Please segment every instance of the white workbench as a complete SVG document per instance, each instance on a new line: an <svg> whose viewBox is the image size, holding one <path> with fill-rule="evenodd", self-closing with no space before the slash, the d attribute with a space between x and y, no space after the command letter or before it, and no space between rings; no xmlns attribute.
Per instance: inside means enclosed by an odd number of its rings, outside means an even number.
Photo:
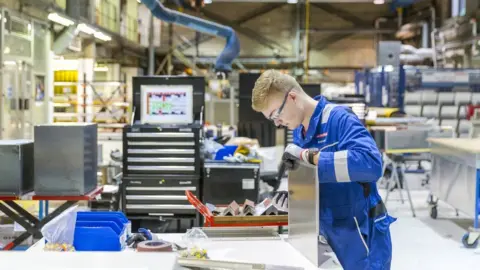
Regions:
<svg viewBox="0 0 480 270"><path fill-rule="evenodd" d="M277 265L302 267L306 270L318 269L312 264L288 243L283 240L268 240L228 241L216 240L207 242L201 245L207 250L208 254L211 259ZM108 263L104 265L90 265L90 267L105 267L112 269L116 267L120 267L124 270L170 269L163 265L160 269L158 266L160 253L145 254L136 252L132 249L127 249L122 252L75 252L79 255L64 255L69 252L43 252L43 245L44 241L40 240L25 253L24 257L37 261L46 261L45 267L50 266L51 261L47 258L66 258L59 261L66 264L58 264L58 266L69 267L85 267L83 260L90 260L91 256L101 258L104 256ZM159 239L172 242L180 242L182 238L183 234L158 234ZM342 269L330 260L319 269ZM126 267L134 267L129 264L125 264L125 260L133 260L137 262L135 268L123 269ZM155 260L158 264L152 264L148 261L151 259ZM35 262L36 270L39 264ZM17 268L8 268L11 269L19 269Z"/></svg>

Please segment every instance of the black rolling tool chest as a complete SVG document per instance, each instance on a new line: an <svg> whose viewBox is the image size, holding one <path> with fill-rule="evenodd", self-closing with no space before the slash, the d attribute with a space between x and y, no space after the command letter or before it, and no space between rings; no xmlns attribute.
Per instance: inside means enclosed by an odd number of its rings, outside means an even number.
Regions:
<svg viewBox="0 0 480 270"><path fill-rule="evenodd" d="M182 127L172 127L145 125L125 126L123 136L123 171L122 194L122 206L128 217L151 216L191 216L195 218L197 213L195 209L188 201L185 194L186 189L190 191L200 198L202 158L200 156L201 125L194 124Z"/></svg>

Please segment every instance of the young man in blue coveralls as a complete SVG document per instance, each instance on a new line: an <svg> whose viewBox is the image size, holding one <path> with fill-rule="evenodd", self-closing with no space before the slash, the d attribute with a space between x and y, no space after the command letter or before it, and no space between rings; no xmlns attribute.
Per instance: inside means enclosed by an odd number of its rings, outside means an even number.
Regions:
<svg viewBox="0 0 480 270"><path fill-rule="evenodd" d="M254 110L262 113L278 126L284 126L294 131L294 143L287 146L282 158L288 169L294 169L296 161L300 160L318 166L318 176L320 188L320 234L326 239L345 270L379 270L390 269L392 254L392 247L389 227L396 219L389 216L377 189L376 183L382 174L382 157L372 137L349 107L331 104L322 96L312 98L307 95L293 77L273 70L268 70L262 74L255 84L252 95L252 106Z"/></svg>

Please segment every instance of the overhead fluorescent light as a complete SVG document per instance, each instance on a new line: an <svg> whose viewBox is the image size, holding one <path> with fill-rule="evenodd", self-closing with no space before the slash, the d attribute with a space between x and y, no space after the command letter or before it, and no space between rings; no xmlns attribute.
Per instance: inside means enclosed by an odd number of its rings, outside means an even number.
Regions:
<svg viewBox="0 0 480 270"><path fill-rule="evenodd" d="M57 13L50 13L47 18L51 21L55 22L64 26L68 26L67 27L72 25L75 23L74 21L62 16Z"/></svg>
<svg viewBox="0 0 480 270"><path fill-rule="evenodd" d="M95 38L99 39L103 41L110 41L111 39L111 37L99 31L98 31L94 33Z"/></svg>
<svg viewBox="0 0 480 270"><path fill-rule="evenodd" d="M291 4L295 4L299 2L296 0L287 0L287 3Z"/></svg>
<svg viewBox="0 0 480 270"><path fill-rule="evenodd" d="M82 23L77 26L77 28L78 30L86 34L91 35L95 34L96 30L90 27L84 23Z"/></svg>
<svg viewBox="0 0 480 270"><path fill-rule="evenodd" d="M11 65L16 65L16 62L14 61L4 61L4 65L8 65L13 66Z"/></svg>
<svg viewBox="0 0 480 270"><path fill-rule="evenodd" d="M386 72L390 72L394 71L394 67L391 65L387 65L384 67L384 71Z"/></svg>
<svg viewBox="0 0 480 270"><path fill-rule="evenodd" d="M385 4L385 0L373 0L373 3L377 5Z"/></svg>
<svg viewBox="0 0 480 270"><path fill-rule="evenodd" d="M142 3L141 0L137 0L137 2L141 4Z"/></svg>
<svg viewBox="0 0 480 270"><path fill-rule="evenodd" d="M96 66L95 68L94 66L94 71L99 72L107 72L109 70L107 66Z"/></svg>
<svg viewBox="0 0 480 270"><path fill-rule="evenodd" d="M211 4L212 2L212 0L204 0L203 3L206 4Z"/></svg>

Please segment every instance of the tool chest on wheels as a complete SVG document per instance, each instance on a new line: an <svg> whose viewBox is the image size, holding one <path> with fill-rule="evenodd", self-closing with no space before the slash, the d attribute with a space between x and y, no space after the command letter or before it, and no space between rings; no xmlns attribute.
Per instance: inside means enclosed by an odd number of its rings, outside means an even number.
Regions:
<svg viewBox="0 0 480 270"><path fill-rule="evenodd" d="M200 155L201 125L190 125L186 127L163 127L148 125L133 125L124 127L123 138L123 177L121 190L122 194L122 209L130 220L160 220L176 221L177 230L182 222L190 222L190 226L198 224L198 215L195 209L188 201L185 194L187 190L193 193L197 196L201 196L201 185L202 159Z"/></svg>

